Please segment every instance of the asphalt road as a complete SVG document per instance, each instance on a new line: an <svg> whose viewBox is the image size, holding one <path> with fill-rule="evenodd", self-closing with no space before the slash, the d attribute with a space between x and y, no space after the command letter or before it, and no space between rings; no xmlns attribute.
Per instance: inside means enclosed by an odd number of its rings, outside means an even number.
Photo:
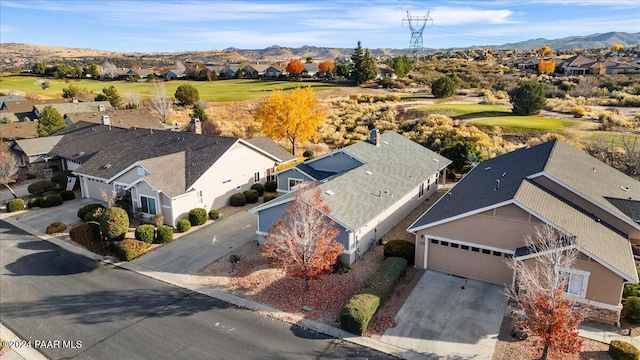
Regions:
<svg viewBox="0 0 640 360"><path fill-rule="evenodd" d="M390 357L378 352L234 307L226 303L125 270L76 255L0 221L0 321L22 339L46 341L61 340L82 343L74 348L51 347L38 349L46 356L53 359L343 359L385 359Z"/></svg>

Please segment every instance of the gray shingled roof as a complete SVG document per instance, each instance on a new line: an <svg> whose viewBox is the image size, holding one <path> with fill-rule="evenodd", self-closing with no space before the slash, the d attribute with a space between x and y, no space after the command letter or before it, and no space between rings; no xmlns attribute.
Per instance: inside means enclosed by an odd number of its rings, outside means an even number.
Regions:
<svg viewBox="0 0 640 360"><path fill-rule="evenodd" d="M257 147L270 154L274 157L278 159L280 163L284 163L295 160L296 158L295 156L284 149L279 145L269 138L265 136L264 136L243 140L250 144Z"/></svg>
<svg viewBox="0 0 640 360"><path fill-rule="evenodd" d="M153 187L162 191L171 196L176 196L182 194L187 189L185 176L178 176L185 173L185 151L177 153L141 160L140 164L150 171L150 175L144 177Z"/></svg>
<svg viewBox="0 0 640 360"><path fill-rule="evenodd" d="M16 122L0 124L0 136L4 141L9 140L29 138L34 138L38 136L37 129L38 122L34 121L27 122Z"/></svg>
<svg viewBox="0 0 640 360"><path fill-rule="evenodd" d="M84 112L99 112L100 105L104 106L106 111L113 111L113 106L107 101L95 101L91 102L84 102L66 103L40 104L33 105L38 111L42 112L45 107L49 105L53 107L62 115L73 113Z"/></svg>
<svg viewBox="0 0 640 360"><path fill-rule="evenodd" d="M606 197L605 199L629 217L636 222L640 224L640 201L638 200L623 199L613 198Z"/></svg>
<svg viewBox="0 0 640 360"><path fill-rule="evenodd" d="M128 109L104 112L91 112L67 113L67 116L72 123L83 121L98 124L102 124L102 115L108 115L111 125L114 126L124 128L141 128L146 129L151 128L161 130L165 129L162 124L147 108L140 108L136 109Z"/></svg>
<svg viewBox="0 0 640 360"><path fill-rule="evenodd" d="M52 136L37 138L24 139L16 140L16 145L28 156L32 156L50 153L54 146L64 137L60 135L55 135L57 136Z"/></svg>

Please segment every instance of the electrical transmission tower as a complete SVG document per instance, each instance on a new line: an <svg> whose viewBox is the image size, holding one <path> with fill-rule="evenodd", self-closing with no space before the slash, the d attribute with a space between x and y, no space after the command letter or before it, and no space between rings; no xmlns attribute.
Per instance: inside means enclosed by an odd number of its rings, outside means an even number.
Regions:
<svg viewBox="0 0 640 360"><path fill-rule="evenodd" d="M418 57L421 50L423 46L423 32L425 28L428 21L431 21L431 24L433 24L433 19L429 15L429 10L425 16L411 16L408 10L407 12L407 17L403 19L403 24L405 21L408 23L411 33L410 48L413 49L414 56Z"/></svg>

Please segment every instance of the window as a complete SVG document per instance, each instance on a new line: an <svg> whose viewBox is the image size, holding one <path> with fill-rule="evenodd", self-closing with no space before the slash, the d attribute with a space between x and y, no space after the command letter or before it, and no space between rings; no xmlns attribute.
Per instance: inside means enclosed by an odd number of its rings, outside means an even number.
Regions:
<svg viewBox="0 0 640 360"><path fill-rule="evenodd" d="M427 191L430 191L430 185L431 179L428 179L427 187Z"/></svg>
<svg viewBox="0 0 640 360"><path fill-rule="evenodd" d="M454 248L458 248L459 246L459 245L455 243L451 243L451 247Z"/></svg>
<svg viewBox="0 0 640 360"><path fill-rule="evenodd" d="M203 195L203 191L201 190L196 192L196 205L202 205L204 202Z"/></svg>
<svg viewBox="0 0 640 360"><path fill-rule="evenodd" d="M432 239L430 240L432 244L438 244L438 240Z"/></svg>
<svg viewBox="0 0 640 360"><path fill-rule="evenodd" d="M470 249L474 252L479 252L479 248L475 247L473 247Z"/></svg>
<svg viewBox="0 0 640 360"><path fill-rule="evenodd" d="M568 270L569 274L569 278L565 287L565 292L570 295L581 298L585 298L588 280L590 274L589 272L572 269Z"/></svg>
<svg viewBox="0 0 640 360"><path fill-rule="evenodd" d="M482 253L485 254L490 254L491 252L490 250L486 249L482 249Z"/></svg>
<svg viewBox="0 0 640 360"><path fill-rule="evenodd" d="M424 184L420 184L419 191L419 198L423 196L424 194Z"/></svg>
<svg viewBox="0 0 640 360"><path fill-rule="evenodd" d="M296 186L297 186L304 182L303 181L302 179L289 178L289 190L294 190Z"/></svg>
<svg viewBox="0 0 640 360"><path fill-rule="evenodd" d="M445 241L441 241L440 244L444 246L448 246L449 244L449 243Z"/></svg>
<svg viewBox="0 0 640 360"><path fill-rule="evenodd" d="M469 250L469 246L465 245L461 245L461 249L464 250Z"/></svg>
<svg viewBox="0 0 640 360"><path fill-rule="evenodd" d="M222 183L225 184L232 182L231 181L231 179L226 179L225 181L224 179Z"/></svg>
<svg viewBox="0 0 640 360"><path fill-rule="evenodd" d="M493 251L493 255L496 256L497 256L501 257L502 255L502 253L497 251Z"/></svg>
<svg viewBox="0 0 640 360"><path fill-rule="evenodd" d="M156 202L155 198L143 196L141 195L140 197L142 212L148 214L152 215L156 215L157 213L156 206Z"/></svg>
<svg viewBox="0 0 640 360"><path fill-rule="evenodd" d="M254 183L258 183L260 180L260 172L255 172L254 175Z"/></svg>
<svg viewBox="0 0 640 360"><path fill-rule="evenodd" d="M142 167L138 167L137 170L139 176L143 176L145 175L145 171Z"/></svg>

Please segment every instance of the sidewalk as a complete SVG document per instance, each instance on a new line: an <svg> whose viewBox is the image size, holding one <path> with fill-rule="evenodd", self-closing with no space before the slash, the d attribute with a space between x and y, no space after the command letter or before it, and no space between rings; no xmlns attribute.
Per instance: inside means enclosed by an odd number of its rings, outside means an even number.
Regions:
<svg viewBox="0 0 640 360"><path fill-rule="evenodd" d="M632 337L630 336L626 336L587 326L583 325L579 325L579 331L580 337L581 337L601 342L609 344L613 340L618 340L630 343L640 349L640 336Z"/></svg>

